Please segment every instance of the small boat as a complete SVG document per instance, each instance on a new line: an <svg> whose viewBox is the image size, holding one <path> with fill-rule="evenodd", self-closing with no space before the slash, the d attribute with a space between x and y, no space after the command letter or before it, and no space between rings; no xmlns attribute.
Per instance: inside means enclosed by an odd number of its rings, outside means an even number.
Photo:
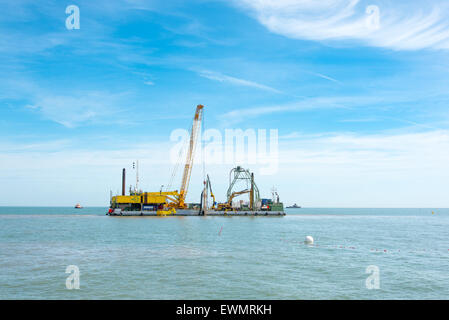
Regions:
<svg viewBox="0 0 449 320"><path fill-rule="evenodd" d="M291 206L287 206L286 208L301 208L301 206L298 206L295 202L295 204Z"/></svg>
<svg viewBox="0 0 449 320"><path fill-rule="evenodd" d="M79 209L83 208L79 203L75 205L76 210L77 209Z"/></svg>

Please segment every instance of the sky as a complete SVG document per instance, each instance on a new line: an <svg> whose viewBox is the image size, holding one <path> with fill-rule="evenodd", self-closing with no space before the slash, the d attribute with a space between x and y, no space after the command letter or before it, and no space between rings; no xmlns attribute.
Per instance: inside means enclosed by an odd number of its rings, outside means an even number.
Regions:
<svg viewBox="0 0 449 320"><path fill-rule="evenodd" d="M213 128L224 135L226 129L278 130L277 170L265 175L259 163L240 162L202 165L200 160L194 166L187 200L198 202L204 173L209 173L217 200L224 201L231 168L238 164L253 171L262 197L271 197L271 189L275 187L284 203L315 207L449 207L448 185L449 177L449 2L442 0L418 1L309 0L149 1L140 0L92 1L0 1L0 206L71 206L77 203L87 206L108 206L110 191L117 194L121 185L121 168L127 168L127 184L134 183L133 161L139 160L140 187L147 191L157 191L169 182L175 164L169 155L175 143L170 138L175 129L190 129L196 105L204 104L203 132ZM79 9L80 29L68 29L66 7L76 5ZM179 189L181 178L179 169L172 188Z"/></svg>

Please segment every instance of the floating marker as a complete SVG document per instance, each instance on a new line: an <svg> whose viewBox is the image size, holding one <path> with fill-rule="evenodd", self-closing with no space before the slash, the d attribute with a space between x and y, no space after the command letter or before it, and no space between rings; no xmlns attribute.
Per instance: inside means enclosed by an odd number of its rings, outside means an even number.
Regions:
<svg viewBox="0 0 449 320"><path fill-rule="evenodd" d="M305 240L305 244L313 244L314 240L312 236L306 236Z"/></svg>

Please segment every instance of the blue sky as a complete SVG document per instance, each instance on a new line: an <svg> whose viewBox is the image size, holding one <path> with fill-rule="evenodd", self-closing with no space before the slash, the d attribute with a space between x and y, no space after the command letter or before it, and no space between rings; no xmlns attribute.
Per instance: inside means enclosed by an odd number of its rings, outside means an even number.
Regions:
<svg viewBox="0 0 449 320"><path fill-rule="evenodd" d="M156 190L168 181L172 166L167 161L170 133L177 128L189 128L196 104L205 104L205 128L278 129L280 160L277 175L257 175L257 181L264 197L275 185L285 203L296 202L305 206L382 207L448 207L449 155L449 76L449 9L446 1L359 1L355 0L159 1L0 1L0 129L0 205L72 205L77 202L87 205L108 205L109 190L117 191L120 187L120 169L127 166L132 180L131 163L140 158L142 185L146 190ZM224 197L230 165L208 167L216 194ZM67 30L65 8L73 3L80 8L80 30ZM198 166L194 171L188 200L197 200L201 186L201 171ZM376 28L367 28L367 6L378 6L380 20Z"/></svg>

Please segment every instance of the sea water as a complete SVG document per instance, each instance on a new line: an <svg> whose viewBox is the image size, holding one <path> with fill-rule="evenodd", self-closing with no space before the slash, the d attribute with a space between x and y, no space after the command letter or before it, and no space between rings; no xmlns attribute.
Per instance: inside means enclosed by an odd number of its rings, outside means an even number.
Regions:
<svg viewBox="0 0 449 320"><path fill-rule="evenodd" d="M62 208L0 207L0 299L449 299L449 209L287 209L286 217L110 217L105 215L107 208ZM75 266L79 272L79 290L67 284L74 275L67 266ZM307 235L314 237L314 245L305 245L304 240Z"/></svg>

